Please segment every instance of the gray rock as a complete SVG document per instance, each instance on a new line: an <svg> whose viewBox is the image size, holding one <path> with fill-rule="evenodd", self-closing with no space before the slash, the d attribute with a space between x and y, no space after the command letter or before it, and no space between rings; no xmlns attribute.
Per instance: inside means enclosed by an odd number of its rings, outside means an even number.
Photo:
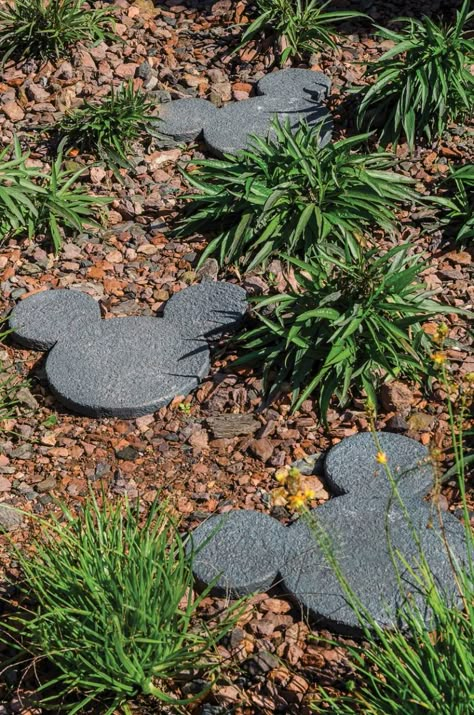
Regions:
<svg viewBox="0 0 474 715"><path fill-rule="evenodd" d="M332 132L332 120L328 111L321 102L329 92L331 82L324 74L296 68L274 72L262 78L256 85L259 96L236 102L229 102L222 109L218 109L209 101L201 99L182 99L169 102L160 106L157 128L161 133L180 141L192 141L203 132L204 139L211 152L221 157L227 153L233 154L249 146L250 135L265 137L271 132L271 124L276 116L282 123L288 120L293 129L304 119L311 127L323 123L319 142L323 146L330 141Z"/></svg>
<svg viewBox="0 0 474 715"><path fill-rule="evenodd" d="M192 535L199 534L199 541L210 540L203 550L204 564L197 563L196 574L201 581L209 583L218 571L225 574L235 593L245 593L245 583L241 590L241 573L249 564L245 579L255 589L258 583L272 583L276 578L286 594L300 605L306 614L325 626L342 633L360 633L360 622L354 609L349 605L345 585L336 575L335 564L360 605L361 614L369 614L381 626L403 625L403 601L408 592L428 624L430 615L426 601L416 579L421 556L426 559L437 586L453 604L460 605L451 563L446 550L447 543L454 564L460 565L468 560L464 526L449 512L440 515L423 497L432 484L433 473L426 461L427 451L421 444L405 437L388 433L376 434L398 480L398 488L404 504L394 497L390 481L383 470L376 473L374 435L363 433L344 440L330 451L325 462L326 478L337 495L287 528L275 520L280 530L272 531L270 516L260 537L254 529L250 515L248 531L242 515L250 512L232 512L227 516L230 527L214 534L215 525L201 525ZM271 567L279 572L276 576L257 579L252 569L261 556L261 545L270 533L267 549L273 544ZM317 462L302 465L306 472L315 472Z"/></svg>
<svg viewBox="0 0 474 715"><path fill-rule="evenodd" d="M227 154L234 154L251 146L251 136L266 137L272 134L272 123L277 117L281 124L289 121L292 128L297 127L302 120L313 126L323 123L320 138L321 147L325 145L331 140L332 124L329 112L320 104L314 101L301 98L284 98L264 96L258 96L234 103L229 103L219 111L215 119L204 127L204 140L208 148L216 155L221 157Z"/></svg>
<svg viewBox="0 0 474 715"><path fill-rule="evenodd" d="M0 533L13 531L21 527L23 519L22 514L12 506L6 503L0 503Z"/></svg>
<svg viewBox="0 0 474 715"><path fill-rule="evenodd" d="M168 102L159 106L159 121L156 126L157 130L161 133L171 136L178 141L192 141L200 135L205 125L216 118L217 110L212 103L206 100L190 98L191 99L182 99Z"/></svg>
<svg viewBox="0 0 474 715"><path fill-rule="evenodd" d="M9 324L15 340L26 347L38 350L48 350L54 345L66 327L72 330L81 325L99 320L101 316L98 303L86 293L64 289L58 289L53 291L49 290L35 294L17 304L10 315Z"/></svg>
<svg viewBox="0 0 474 715"><path fill-rule="evenodd" d="M273 518L255 511L237 510L213 517L204 522L192 532L189 551L194 550L193 569L195 577L200 584L208 585L214 582L213 591L216 595L223 595L235 597L269 589L277 577L279 567L285 558L287 529Z"/></svg>
<svg viewBox="0 0 474 715"><path fill-rule="evenodd" d="M376 461L377 449L373 436L369 431L347 438L331 449L326 458L324 467L327 481L331 490L336 494L350 493L353 501L379 499L386 501L392 490L390 482L383 466ZM398 434L383 432L377 434L382 450L387 455L388 465L404 499L414 495L424 495L432 487L434 476L428 450L421 443Z"/></svg>
<svg viewBox="0 0 474 715"><path fill-rule="evenodd" d="M305 69L293 68L289 68L273 72L266 75L258 81L256 86L257 94L264 95L291 98L302 98L323 100L327 98L331 87L331 81L329 77L323 73Z"/></svg>
<svg viewBox="0 0 474 715"><path fill-rule="evenodd" d="M306 615L320 624L342 633L354 633L360 630L357 615L348 603L347 594L324 550L317 543L324 533L329 537L330 551L350 588L361 604L380 625L386 627L403 624L399 614L405 592L412 592L418 606L428 619L427 608L414 577L399 558L395 557L395 569L389 545L413 567L420 561L420 554L409 519L419 537L421 548L438 585L453 602L456 598L457 592L436 516L423 501L408 504L409 520L398 505L393 505L388 512L372 504L363 509L347 495L330 501L310 513L314 523L302 517L289 530L287 559L281 571L283 589L290 594L304 608ZM460 560L465 554L464 531L462 524L449 514L444 514L443 520L446 536L456 558Z"/></svg>
<svg viewBox="0 0 474 715"><path fill-rule="evenodd" d="M64 405L81 414L98 417L112 416L127 419L151 413L170 402L176 395L187 395L209 371L210 359L207 339L221 335L224 330L235 327L246 311L245 291L235 285L220 283L205 283L185 289L168 301L163 317L130 317L101 320L98 305L90 299L97 312L80 311L84 306L83 294L73 291L50 291L32 296L14 308L9 322L17 339L17 329L13 326L20 326L23 345L27 334L29 345L54 345L46 358L45 372L52 392ZM43 311L36 308L36 302L47 305L50 312L46 325L42 322ZM64 308L66 303L73 318L72 322ZM21 321L16 313L21 308Z"/></svg>

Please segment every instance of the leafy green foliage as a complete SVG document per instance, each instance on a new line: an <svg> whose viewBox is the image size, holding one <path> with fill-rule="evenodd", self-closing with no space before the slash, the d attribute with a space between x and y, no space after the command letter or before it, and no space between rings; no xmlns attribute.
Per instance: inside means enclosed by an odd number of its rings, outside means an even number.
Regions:
<svg viewBox="0 0 474 715"><path fill-rule="evenodd" d="M455 23L450 26L438 24L426 16L421 20L403 17L404 27L398 33L378 26L378 33L381 39L393 41L395 45L367 67L365 78L375 78L374 83L361 89L362 97L358 112L358 125L365 129L380 128L380 144L398 143L404 135L410 148L414 149L415 141L423 136L430 140L441 137L449 121L456 121L471 115L474 109L474 78L469 69L474 62L474 41L468 27L474 17L474 11L469 11L470 0L464 0L462 7L457 11Z"/></svg>
<svg viewBox="0 0 474 715"><path fill-rule="evenodd" d="M99 104L85 101L83 105L63 117L58 126L59 131L65 138L68 145L95 153L110 165L128 167L130 166L127 156L131 150L131 144L144 131L148 128L152 121L151 113L155 106L143 92L135 90L132 81L125 85L121 85L116 92L112 86L111 93Z"/></svg>
<svg viewBox="0 0 474 715"><path fill-rule="evenodd" d="M431 346L431 340L420 325L429 317L449 310L430 298L432 293L416 280L423 267L419 255L409 255L409 245L395 247L378 258L375 250L361 251L356 258L348 251L343 259L328 256L325 267L287 258L296 268L296 278L302 290L256 299L256 314L261 324L241 336L242 347L248 353L239 359L240 363L255 363L264 366L265 385L272 397L286 384L292 389L292 405L295 410L314 392L318 391L321 416L324 420L333 395L338 397L340 405L346 403L350 396L364 391L375 406L378 386L385 380L397 377L420 381L431 373L427 360L427 352Z"/></svg>
<svg viewBox="0 0 474 715"><path fill-rule="evenodd" d="M108 8L92 9L86 7L84 0L13 0L10 5L0 8L0 53L3 64L11 57L18 60L30 57L39 59L56 58L66 55L76 42L97 42L107 39L118 39L113 31L114 21L114 14Z"/></svg>
<svg viewBox="0 0 474 715"><path fill-rule="evenodd" d="M251 268L266 261L271 255L283 251L305 260L316 258L322 246L330 251L330 243L337 242L350 245L355 253L364 233L375 226L391 233L395 230L394 210L397 206L415 202L419 197L412 187L413 180L393 171L394 157L387 153L364 154L359 151L369 135L362 135L334 142L321 149L318 142L318 133L303 123L294 134L289 125L281 126L276 122L272 139L253 138L253 148L222 160L192 160L197 171L188 171L185 176L190 185L198 189L200 193L188 196L189 201L185 215L174 233L178 236L188 236L195 232L216 232L200 261L214 253L222 264L240 261L241 265Z"/></svg>
<svg viewBox="0 0 474 715"><path fill-rule="evenodd" d="M13 155L8 161L8 148L0 153L0 241L15 236L27 235L30 239L39 234L46 234L51 238L56 252L60 250L62 239L61 228L79 232L86 227L101 228L94 216L96 210L111 200L107 198L89 195L77 182L87 169L83 167L76 169L68 169L63 167L63 144L59 146L57 156L48 173L39 168L28 165L29 154L22 152L19 141L15 137Z"/></svg>
<svg viewBox="0 0 474 715"><path fill-rule="evenodd" d="M474 636L474 539L470 524L465 491L465 463L461 423L453 417L452 404L449 398L450 425L456 457L456 474L462 502L466 544L466 563L462 565L456 562L448 552L448 544L444 544L452 566L453 578L458 590L459 603L455 604L442 591L422 549L419 537L396 488L396 481L389 467L385 468L394 487L394 497L403 507L419 550L416 569L407 565L403 558L393 547L387 531L388 543L406 605L400 610L404 627L385 630L367 613L347 582L332 548L329 534L322 534L315 519L309 516L316 538L345 591L346 599L356 613L364 635L364 644L352 644L346 649L355 677L347 695L333 696L320 687L320 699L312 705L313 712L323 715L329 711L334 715L466 715L474 714L474 651L472 647ZM428 609L422 612L410 596L400 572L408 569ZM426 613L430 613L430 622L426 624ZM448 381L444 380L445 387L449 389Z"/></svg>
<svg viewBox="0 0 474 715"><path fill-rule="evenodd" d="M216 669L215 645L236 620L231 611L221 616L217 624L206 623L198 617L200 605L208 590L198 597L193 596L192 561L166 503L155 500L141 528L138 505L110 503L103 494L103 506L92 495L80 516L75 516L63 506L64 520L53 518L42 521L42 536L34 542L31 554L14 548L24 577L21 589L26 599L33 603L31 610L25 606L2 622L4 640L17 643L20 656L47 657L54 669L39 689L46 703L58 704L65 698L78 695L81 699L69 712L78 712L92 701L101 700L108 704L100 711L109 715L125 702L140 694L153 696L161 702L175 705L193 700L202 694L181 701L170 696L170 684L179 677L190 677L198 669L208 676Z"/></svg>
<svg viewBox="0 0 474 715"><path fill-rule="evenodd" d="M446 183L451 194L451 198L443 200L446 209L445 220L451 226L455 226L456 241L462 245L466 245L472 242L474 238L474 163L452 168Z"/></svg>
<svg viewBox="0 0 474 715"><path fill-rule="evenodd" d="M333 38L335 34L334 24L364 14L352 11L325 11L331 2L320 3L320 0L257 0L256 4L259 14L256 18L243 33L239 49L251 41L263 31L268 28L279 38L283 48L280 57L281 64L285 63L287 59L304 55L319 50L328 48L336 49L336 44Z"/></svg>

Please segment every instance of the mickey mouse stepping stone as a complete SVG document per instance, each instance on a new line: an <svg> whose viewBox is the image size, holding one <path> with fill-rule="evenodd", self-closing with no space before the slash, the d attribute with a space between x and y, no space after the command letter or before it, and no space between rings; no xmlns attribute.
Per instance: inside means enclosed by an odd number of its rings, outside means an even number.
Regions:
<svg viewBox="0 0 474 715"><path fill-rule="evenodd" d="M405 508L401 506L383 469L375 460L377 450L371 433L362 433L343 441L328 453L324 469L328 483L338 495L310 512L313 524L304 516L291 525L272 532L268 522L246 516L255 512L234 511L230 528L213 529L212 519L199 526L192 534L193 541L202 544L194 570L198 580L209 583L216 574L221 575L218 584L231 583L233 594L247 593L250 584L266 583L262 575L271 563L274 582L280 583L282 590L300 605L306 613L320 624L339 632L351 634L361 632L358 618L348 603L346 593L320 540L321 532L329 538L333 555L350 587L368 613L382 626L389 627L400 622L404 596L408 591L428 622L429 613L415 578L396 555L394 567L393 554L399 554L414 570L420 557L420 546L440 589L455 603L458 596L444 540L448 543L454 561L461 564L466 558L465 534L463 525L448 512L443 514L441 528L437 511L423 499L433 484L433 472L428 463L428 452L421 444L398 434L378 433L382 449L386 453ZM266 545L259 549L254 544Z"/></svg>
<svg viewBox="0 0 474 715"><path fill-rule="evenodd" d="M282 122L289 121L292 128L296 128L302 120L315 127L320 125L319 143L322 147L330 141L332 130L332 121L329 113L322 103L330 88L330 80L321 73L303 69L288 69L272 73L259 80L256 87L258 96L237 102L230 102L221 109L217 109L210 101L199 99L189 99L177 100L161 105L159 109L160 121L158 127L161 133L171 136L177 140L191 140L196 138L202 133L205 142L210 151L220 157L248 148L252 135L264 137L272 133L272 123L276 116Z"/></svg>
<svg viewBox="0 0 474 715"><path fill-rule="evenodd" d="M175 396L188 394L208 372L210 365L209 341L236 327L246 311L246 292L233 284L207 282L187 288L173 296L166 304L163 317L128 317L102 320L98 304L94 299L78 291L58 289L40 292L18 303L10 315L10 327L17 342L29 348L48 351L45 370L52 393L66 406L79 414L97 417L133 418L151 413L170 402Z"/></svg>

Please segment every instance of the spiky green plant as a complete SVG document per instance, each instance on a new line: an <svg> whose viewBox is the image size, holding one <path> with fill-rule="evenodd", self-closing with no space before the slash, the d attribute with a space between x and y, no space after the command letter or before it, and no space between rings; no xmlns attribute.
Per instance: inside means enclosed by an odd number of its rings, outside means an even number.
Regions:
<svg viewBox="0 0 474 715"><path fill-rule="evenodd" d="M90 9L83 0L13 0L0 9L0 60L3 64L12 57L17 60L31 57L39 59L58 58L66 55L77 42L99 42L106 39L119 39L113 31L114 23L114 15L109 8Z"/></svg>
<svg viewBox="0 0 474 715"><path fill-rule="evenodd" d="M420 255L411 255L409 244L398 246L379 256L375 250L362 251L355 257L349 252L341 259L327 256L323 266L301 261L285 256L295 269L300 290L255 299L255 312L260 324L243 335L240 342L244 354L238 362L264 365L264 383L271 399L285 386L292 391L292 405L295 410L313 393L318 394L321 417L325 419L332 398L336 397L343 406L351 396L364 393L376 404L378 387L387 379L405 378L419 383L430 376L429 352L432 345L431 338L422 330L422 323L431 317L453 309L432 300L433 291L427 291L418 277L424 266Z"/></svg>
<svg viewBox="0 0 474 715"><path fill-rule="evenodd" d="M96 220L95 215L98 209L108 203L110 199L89 194L77 183L88 167L70 169L64 167L63 144L59 146L57 156L49 171L30 166L27 162L30 153L22 151L19 140L15 136L12 157L8 148L0 153L0 241L16 236L26 236L30 239L39 234L46 234L51 238L56 253L61 249L63 229L79 232L87 227L100 228L100 223Z"/></svg>
<svg viewBox="0 0 474 715"><path fill-rule="evenodd" d="M394 46L367 67L365 78L374 81L360 91L361 100L358 112L358 127L366 129L378 128L381 145L397 144L404 136L411 150L420 138L425 137L429 140L440 139L449 121L458 121L473 114L474 106L474 78L470 69L474 61L474 42L470 25L474 17L474 11L470 10L470 0L464 0L453 25L437 24L427 16L420 20L409 18L401 18L404 24L399 32L377 26L379 38L393 42Z"/></svg>
<svg viewBox="0 0 474 715"><path fill-rule="evenodd" d="M360 12L327 10L331 3L318 0L257 0L256 5L259 14L243 33L238 49L249 43L262 32L267 30L279 39L281 46L280 63L284 64L288 58L301 57L314 51L328 48L335 49L336 43L333 37L336 33L334 27L336 23L364 15Z"/></svg>
<svg viewBox="0 0 474 715"><path fill-rule="evenodd" d="M200 606L210 589L198 596L193 595L192 553L188 552L167 504L156 498L142 526L138 505L110 503L103 494L102 504L91 494L81 515L76 516L63 506L63 519L53 517L41 521L41 534L33 543L31 552L15 548L15 555L25 578L20 585L25 605L2 621L0 628L5 642L17 644L20 657L46 658L53 667L39 688L45 706L58 707L69 704L68 711L71 715L84 709L92 702L101 702L103 715L110 715L119 707L129 713L126 702L139 695L150 696L169 706L189 703L203 695L212 684L212 677L218 667L215 645L235 623L235 609L220 617L216 623L207 622L199 617ZM192 678L197 671L209 683L196 695L181 699L173 696L172 688L178 678Z"/></svg>
<svg viewBox="0 0 474 715"><path fill-rule="evenodd" d="M115 90L112 86L110 94L98 103L85 101L83 105L67 114L60 121L57 128L66 141L67 145L91 152L113 167L129 167L130 163L128 159L133 141L149 128L153 120L151 114L155 106L142 91L135 89L132 80Z"/></svg>
<svg viewBox="0 0 474 715"><path fill-rule="evenodd" d="M330 250L332 244L350 245L355 253L361 241L370 239L369 233L375 226L393 234L396 226L394 211L397 207L419 201L420 197L413 188L414 181L393 170L396 164L395 158L389 153L364 153L363 148L369 135L361 135L319 146L320 132L303 123L295 132L288 124L283 126L276 121L272 136L266 139L254 137L251 148L221 160L192 160L193 169L185 174L187 182L199 192L187 196L188 204L174 235L184 237L195 233L214 234L200 261L213 254L224 264L237 263L249 269L266 262L270 257L282 251L303 260L313 260L321 249Z"/></svg>
<svg viewBox="0 0 474 715"><path fill-rule="evenodd" d="M465 246L471 244L474 238L474 164L470 163L456 168L451 168L450 173L444 184L448 191L450 197L443 200L445 211L444 221L454 228L456 242Z"/></svg>

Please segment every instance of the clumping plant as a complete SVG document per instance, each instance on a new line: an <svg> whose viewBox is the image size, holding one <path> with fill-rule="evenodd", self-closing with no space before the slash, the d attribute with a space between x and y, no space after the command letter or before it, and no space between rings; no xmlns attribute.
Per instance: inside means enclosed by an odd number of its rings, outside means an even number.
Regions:
<svg viewBox="0 0 474 715"><path fill-rule="evenodd" d="M83 0L13 0L0 9L0 52L1 62L5 63L11 57L17 60L32 57L38 59L58 58L66 55L77 42L98 42L108 39L118 39L113 30L114 24L114 14L107 8L90 9Z"/></svg>
<svg viewBox="0 0 474 715"><path fill-rule="evenodd" d="M188 703L202 696L212 686L212 677L218 666L215 645L236 622L235 609L219 615L214 624L199 617L200 606L210 589L198 596L193 596L192 553L187 553L186 545L166 503L155 500L141 526L138 505L111 503L102 495L102 506L96 497L91 495L81 515L76 516L63 506L63 519L53 517L41 521L41 533L27 553L15 546L15 554L24 576L20 587L23 605L2 621L3 640L16 645L21 657L46 658L53 667L38 690L46 707L68 702L68 712L77 713L94 701L102 701L104 715L111 715L118 707L129 714L128 701L139 695L152 696L163 704L174 706ZM210 682L200 692L188 698L173 697L171 688L177 679L190 678L198 672Z"/></svg>
<svg viewBox="0 0 474 715"><path fill-rule="evenodd" d="M474 62L474 41L469 27L474 17L474 11L470 11L470 0L464 0L462 7L457 11L454 25L437 24L428 17L418 20L411 18L401 18L405 24L399 32L378 27L378 33L381 39L394 42L394 46L367 67L365 77L375 81L361 90L361 100L358 112L358 124L360 128L369 129L376 127L380 130L380 142L384 146L390 143L397 144L403 136L412 150L417 140L424 136L430 141L440 138L449 121L458 121L467 116L472 116L474 108L474 78L469 69Z"/></svg>
<svg viewBox="0 0 474 715"><path fill-rule="evenodd" d="M58 124L59 133L65 138L67 145L94 153L113 167L130 167L128 156L131 150L131 143L139 137L142 132L148 129L153 120L151 113L156 106L148 99L146 94L134 88L132 80L116 90L112 87L110 94L99 103L85 101L82 106L65 115Z"/></svg>
<svg viewBox="0 0 474 715"><path fill-rule="evenodd" d="M295 276L301 289L255 299L255 312L260 324L243 335L240 340L244 354L238 362L264 365L264 383L271 399L286 385L292 390L292 405L295 410L314 392L318 392L321 417L324 421L332 398L336 396L342 406L352 396L363 393L375 404L378 387L386 380L400 377L419 382L431 375L428 357L432 344L431 338L422 330L422 323L432 316L453 309L432 299L433 291L427 291L417 278L424 267L420 256L410 254L410 245L404 244L378 256L375 249L360 252L356 257L347 251L344 258L326 257L325 267L286 257L295 268Z"/></svg>
<svg viewBox="0 0 474 715"><path fill-rule="evenodd" d="M257 0L256 4L258 13L257 17L243 33L238 49L250 42L262 32L267 29L278 38L281 44L280 63L284 64L289 58L301 57L317 50L323 50L327 48L336 49L336 44L333 38L335 34L334 23L347 20L364 14L353 11L327 11L330 2L322 2L318 0Z"/></svg>
<svg viewBox="0 0 474 715"><path fill-rule="evenodd" d="M222 264L237 263L249 269L266 262L270 257L282 251L305 260L317 258L320 248L330 250L334 243L350 245L355 253L369 230L377 226L392 234L396 227L394 212L396 207L420 200L411 179L393 171L395 158L389 153L363 153L361 149L369 135L365 134L331 143L322 148L319 144L319 133L304 123L294 133L288 124L283 126L276 121L272 137L265 139L254 137L252 148L221 160L193 160L193 169L186 172L186 179L199 193L187 195L188 202L182 219L173 234L182 237L197 233L215 233L201 258L201 263L210 255L216 255Z"/></svg>
<svg viewBox="0 0 474 715"><path fill-rule="evenodd" d="M403 625L385 631L368 613L350 587L332 550L330 535L323 533L314 516L306 512L316 538L344 589L347 600L357 615L365 643L353 643L347 647L347 656L354 673L344 694L334 695L321 688L318 699L313 702L312 710L320 715L330 712L334 715L439 715L472 715L474 711L474 585L474 543L466 497L465 447L463 441L465 406L472 405L474 374L469 374L463 384L454 384L443 362L440 366L442 383L449 395L448 408L451 437L455 459L455 469L462 508L466 546L466 558L463 564L455 562L445 539L446 556L449 560L459 597L458 603L453 603L440 588L423 552L414 526L412 535L419 546L418 562L408 570L428 608L422 612L407 592L400 614ZM389 464L382 457L372 414L371 427L379 451L377 457L392 485L395 499L404 507ZM397 574L407 565L390 544L390 535L386 533ZM463 405L456 416L452 399L453 389L461 398ZM427 624L426 613L431 614Z"/></svg>
<svg viewBox="0 0 474 715"><path fill-rule="evenodd" d="M464 165L452 168L448 177L444 183L451 197L447 198L440 198L445 210L444 222L453 227L455 231L455 239L457 243L464 245L472 243L474 236L474 163Z"/></svg>
<svg viewBox="0 0 474 715"><path fill-rule="evenodd" d="M64 167L63 154L64 143L59 146L57 156L48 172L28 164L29 154L22 151L18 138L14 139L13 156L8 160L8 148L0 153L0 241L16 236L26 236L30 239L39 234L46 234L51 238L55 251L59 252L62 242L62 229L79 232L87 227L100 228L100 224L94 217L98 209L108 203L110 199L88 194L77 182L88 168L70 169Z"/></svg>

